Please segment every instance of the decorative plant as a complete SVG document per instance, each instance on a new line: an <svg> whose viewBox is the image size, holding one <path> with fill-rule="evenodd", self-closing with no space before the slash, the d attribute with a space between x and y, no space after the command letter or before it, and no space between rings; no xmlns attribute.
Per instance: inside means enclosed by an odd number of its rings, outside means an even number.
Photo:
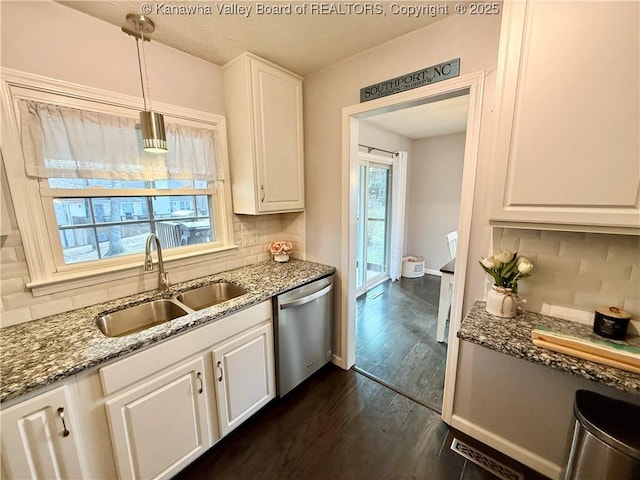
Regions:
<svg viewBox="0 0 640 480"><path fill-rule="evenodd" d="M270 252L274 255L288 255L292 253L293 247L290 241L285 240L283 241L272 241L269 246Z"/></svg>
<svg viewBox="0 0 640 480"><path fill-rule="evenodd" d="M505 250L487 258L483 258L479 262L481 266L493 279L496 286L511 289L513 293L517 293L517 281L529 276L533 268L532 262L527 258L523 256L519 256L515 253Z"/></svg>

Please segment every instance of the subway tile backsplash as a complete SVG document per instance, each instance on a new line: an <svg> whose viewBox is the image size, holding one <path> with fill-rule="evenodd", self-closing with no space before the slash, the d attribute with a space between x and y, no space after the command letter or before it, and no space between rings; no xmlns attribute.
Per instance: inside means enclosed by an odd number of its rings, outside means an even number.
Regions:
<svg viewBox="0 0 640 480"><path fill-rule="evenodd" d="M95 286L79 288L44 296L34 297L25 285L30 281L19 231L15 230L12 234L1 237L2 241L0 248L0 328L32 320L152 289L157 288L157 273L153 272L119 281L106 282ZM234 240L239 249L235 252L204 263L182 267L168 267L170 282L176 283L267 260L271 257L267 247L270 241L288 239L293 243L294 249L293 257L305 258L304 239L304 213L289 213L258 216L233 216ZM254 240L249 244L243 245L243 240Z"/></svg>
<svg viewBox="0 0 640 480"><path fill-rule="evenodd" d="M527 300L523 307L527 311L540 312L544 303L590 311L600 306L619 306L633 315L630 332L640 334L640 236L499 228L493 228L494 251L511 250L530 258L535 265L531 276L519 282L519 295Z"/></svg>

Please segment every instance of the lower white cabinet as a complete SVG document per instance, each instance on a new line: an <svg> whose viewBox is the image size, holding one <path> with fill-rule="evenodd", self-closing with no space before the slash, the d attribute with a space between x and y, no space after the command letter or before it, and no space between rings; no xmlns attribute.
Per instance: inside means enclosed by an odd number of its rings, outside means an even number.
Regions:
<svg viewBox="0 0 640 480"><path fill-rule="evenodd" d="M100 478L141 479L167 479L179 472L224 436L275 397L275 362L271 304L269 300L224 317L91 371L82 372L61 382L58 386L26 399L14 399L0 410L1 436L0 479L89 479Z"/></svg>
<svg viewBox="0 0 640 480"><path fill-rule="evenodd" d="M204 358L198 357L151 379L105 402L111 428L112 440L115 452L119 477L123 479L147 479L164 478L179 471L209 447L208 428L208 418L205 400Z"/></svg>
<svg viewBox="0 0 640 480"><path fill-rule="evenodd" d="M223 437L275 397L275 377L273 335L272 325L270 323L256 328L227 342L221 344L212 350L213 358L218 410L218 418L221 433Z"/></svg>
<svg viewBox="0 0 640 480"><path fill-rule="evenodd" d="M64 385L5 409L0 413L2 453L2 477L10 479L73 479L84 478L81 466L78 444L80 444L73 420L73 412L70 404L68 387Z"/></svg>
<svg viewBox="0 0 640 480"><path fill-rule="evenodd" d="M271 301L265 301L158 344L128 357L100 368L99 374L102 391L100 397L95 399L95 405L104 405L114 454L118 479L169 479L203 453L226 434L275 397L275 369Z"/></svg>

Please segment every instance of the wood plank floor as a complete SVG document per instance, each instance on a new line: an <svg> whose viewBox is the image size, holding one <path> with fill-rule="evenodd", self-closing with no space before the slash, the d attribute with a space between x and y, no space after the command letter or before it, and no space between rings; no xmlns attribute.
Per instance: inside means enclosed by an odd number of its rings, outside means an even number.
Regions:
<svg viewBox="0 0 640 480"><path fill-rule="evenodd" d="M318 480L324 479L367 480L390 479L479 480L495 480L494 476L450 450L447 425L440 420L439 415L352 370L344 371L332 365L328 365L282 399L277 399L233 432L174 478L178 480L213 479L275 479Z"/></svg>
<svg viewBox="0 0 640 480"><path fill-rule="evenodd" d="M405 393L437 411L441 410L446 360L446 344L435 342L440 282L440 277L426 274L423 278L411 279L403 278L395 282L388 281L358 298L356 306L357 337L356 344L356 366L366 372L371 374L401 392Z"/></svg>

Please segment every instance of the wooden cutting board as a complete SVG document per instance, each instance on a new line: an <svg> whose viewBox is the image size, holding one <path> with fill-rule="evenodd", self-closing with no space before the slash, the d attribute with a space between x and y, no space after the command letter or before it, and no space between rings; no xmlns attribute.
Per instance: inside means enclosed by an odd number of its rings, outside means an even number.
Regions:
<svg viewBox="0 0 640 480"><path fill-rule="evenodd" d="M531 333L532 342L539 347L585 359L593 362L618 368L627 371L640 374L640 348L631 345L586 337L581 337L554 331L544 327L535 327Z"/></svg>

